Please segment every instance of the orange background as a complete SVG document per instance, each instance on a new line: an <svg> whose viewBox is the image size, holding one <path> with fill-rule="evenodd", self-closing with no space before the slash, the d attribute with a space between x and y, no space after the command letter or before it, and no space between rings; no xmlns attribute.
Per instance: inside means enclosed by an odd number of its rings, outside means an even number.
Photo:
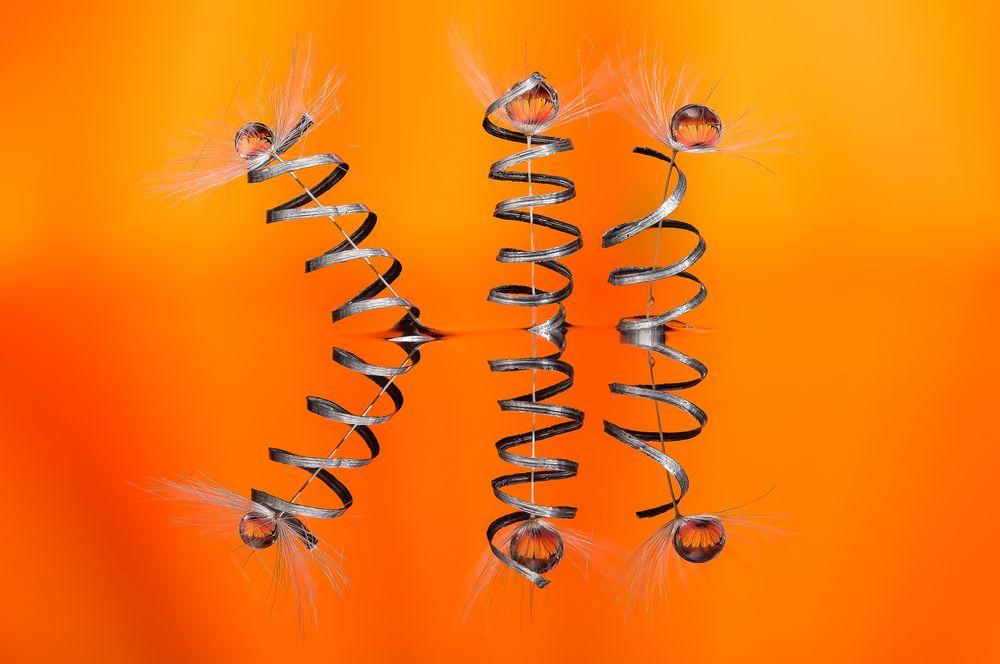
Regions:
<svg viewBox="0 0 1000 664"><path fill-rule="evenodd" d="M30 3L9 11L0 64L7 101L0 109L6 136L0 303L6 319L0 351L0 430L6 506L0 661L428 661L987 661L1000 656L995 628L996 342L998 104L994 7L905 2L802 2L444 4L293 3L128 3L84 8ZM609 325L642 307L640 289L613 289L604 282L612 265L649 259L648 238L614 253L598 247L602 230L654 207L664 169L628 150L649 141L611 113L560 129L578 148L544 166L576 179L579 196L556 214L583 227L586 247L567 261L577 276L568 359L577 366L578 385L560 400L587 410L586 428L550 445L582 463L579 479L544 488L543 500L580 505L577 527L602 542L584 582L562 566L537 601L532 624L512 618L515 603L502 604L491 631L481 615L459 625L469 575L484 548L483 529L501 511L488 479L504 471L492 443L519 428L493 401L522 389L524 377L491 376L485 360L525 349L525 334L466 335L427 347L423 364L401 381L408 404L381 432L384 454L369 468L344 474L357 499L350 516L318 527L344 554L353 586L343 597L322 588L319 628L301 639L288 606L264 610L265 585L247 586L222 549L170 521L171 506L146 499L129 482L200 470L241 492L253 485L281 494L297 487L300 474L266 462L268 443L320 455L340 428L305 413L303 396L317 393L359 408L368 401L328 359L330 346L356 343L329 324L328 311L366 275L358 265L304 277L301 263L336 241L327 223L265 226L262 212L294 191L289 181L249 187L239 180L195 207L146 198L138 182L175 153L181 131L217 115L237 80L265 59L283 64L295 34L312 33L320 64L345 71L344 111L310 138L310 149L342 153L353 169L329 200L368 203L382 218L372 243L389 248L406 263L399 286L438 328L471 331L514 327L526 314L484 302L488 288L519 276L493 260L497 247L524 245L523 227L490 219L493 203L513 191L485 178L488 163L511 150L480 129L481 110L452 66L446 29L452 19L501 39L524 27L563 59L536 64L557 85L576 70L575 50L590 37L598 60L626 30L662 37L673 62L687 58L712 78L725 74L716 105L724 112L763 99L762 118L790 118L799 154L764 156L776 174L724 156L694 155L681 160L692 184L679 216L700 226L710 250L697 269L712 295L690 319L711 333L678 335L675 345L711 366L709 380L690 394L712 417L704 436L672 448L693 478L687 508L712 512L778 488L752 510L771 513L789 536L738 541L672 591L668 616L622 618L618 563L653 526L630 515L664 494L656 466L602 434L601 419L647 425L649 410L606 394L608 381L641 379L642 355L618 345Z"/></svg>

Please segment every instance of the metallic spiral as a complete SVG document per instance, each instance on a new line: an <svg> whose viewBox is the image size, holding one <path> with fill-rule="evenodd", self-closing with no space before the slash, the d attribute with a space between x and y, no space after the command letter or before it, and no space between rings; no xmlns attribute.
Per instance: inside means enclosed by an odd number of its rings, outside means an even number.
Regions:
<svg viewBox="0 0 1000 664"><path fill-rule="evenodd" d="M681 381L634 384L612 383L609 388L612 393L650 400L657 406L663 404L681 411L694 419L695 427L676 431L626 429L606 420L603 429L615 439L637 450L662 466L677 482L679 489L670 502L635 513L640 518L654 517L674 508L689 490L689 478L678 462L649 443L656 441L662 447L668 442L692 439L700 434L707 421L707 414L692 402L674 393L697 385L707 376L707 367L701 362L666 345L669 324L699 306L708 294L705 285L687 270L705 253L705 241L695 227L688 223L667 218L680 204L687 187L686 176L669 157L655 150L638 147L632 151L667 162L677 174L677 182L661 205L641 219L617 225L604 233L602 241L604 247L612 247L650 229L667 229L687 231L697 237L697 244L684 258L663 267L631 266L616 268L610 273L609 282L616 286L653 282L673 277L692 281L698 285L698 292L685 302L659 314L629 316L621 319L618 324L622 342L646 351L652 378L656 354L688 367L695 373L695 377Z"/></svg>
<svg viewBox="0 0 1000 664"><path fill-rule="evenodd" d="M501 411L542 415L566 420L549 426L502 438L495 445L503 461L529 470L498 477L492 480L493 492L498 499L516 510L494 520L487 529L487 539L494 555L503 563L541 588L550 583L542 575L517 562L495 544L495 538L503 529L531 518L572 519L576 516L577 507L543 505L511 495L506 489L517 485L566 479L577 476L578 462L563 458L526 456L512 451L517 447L571 432L582 427L584 413L576 408L543 402L570 389L574 380L573 366L559 358L565 350L566 313L562 303L573 291L572 272L558 259L576 252L583 246L579 227L545 215L528 213L527 208L556 205L575 197L574 183L569 178L541 173L531 174L510 169L525 162L574 149L570 139L534 134L530 138L531 147L493 163L489 171L490 179L509 182L532 183L557 187L557 191L505 199L496 205L493 216L499 219L535 224L569 235L569 241L559 246L531 251L502 247L496 259L502 263L530 263L555 273L565 280L565 285L555 290L545 291L528 285L504 284L491 289L487 300L500 304L527 307L557 304L553 316L526 330L556 347L555 353L545 356L491 360L488 365L493 372L530 371L551 372L563 376L557 382L529 393L498 401ZM490 119L507 104L543 84L544 78L536 73L513 87L489 106L483 121L484 130L492 136L517 143L530 143L527 134L498 126Z"/></svg>
<svg viewBox="0 0 1000 664"><path fill-rule="evenodd" d="M347 215L364 214L361 224L344 240L328 251L305 262L306 273L339 264L378 257L391 259L391 265L378 278L332 312L333 323L367 311L397 307L406 311L395 327L391 339L406 355L399 366L383 366L369 363L343 348L333 347L334 362L368 379L391 400L393 407L390 413L382 415L355 414L333 401L315 396L307 396L307 409L320 417L350 426L349 434L357 436L368 450L368 455L362 458L305 456L277 448L269 448L269 458L274 462L300 469L322 482L340 501L339 507L315 507L284 500L264 491L252 489L251 500L281 515L322 519L333 519L343 514L354 503L351 491L329 470L337 468L358 468L368 465L379 453L379 442L371 427L386 422L403 406L403 395L398 386L389 381L410 371L420 360L419 347L433 338L419 320L420 312L406 299L395 296L377 297L401 275L402 265L386 249L359 247L376 227L377 215L362 204L328 206L318 205L317 199L334 186L347 174L349 166L334 154L321 154L285 161L279 156L291 147L312 124L312 119L304 114L285 139L275 146L274 156L248 171L248 183L259 183L287 173L295 174L305 169L322 166L332 166L333 170L307 191L267 211L267 223L326 217L339 218ZM302 524L294 528L307 547L316 546L317 538ZM269 167L274 158L281 162ZM309 202L317 202L315 206L305 207Z"/></svg>

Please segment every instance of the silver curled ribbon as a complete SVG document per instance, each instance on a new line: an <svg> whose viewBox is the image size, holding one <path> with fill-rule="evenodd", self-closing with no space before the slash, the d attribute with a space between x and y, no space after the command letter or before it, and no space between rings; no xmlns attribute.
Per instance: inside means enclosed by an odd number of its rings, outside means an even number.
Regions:
<svg viewBox="0 0 1000 664"><path fill-rule="evenodd" d="M356 260L387 257L392 263L378 278L332 312L333 323L367 311L399 307L406 311L393 330L392 341L407 355L399 366L383 366L371 363L343 348L334 347L332 357L335 363L368 379L393 403L391 412L382 415L356 414L331 400L315 396L306 397L308 411L323 418L350 426L348 434L358 437L367 449L369 455L359 458L306 456L277 448L269 448L270 461L303 470L326 486L340 501L340 507L314 507L284 500L264 491L251 489L251 500L289 520L297 534L308 547L314 547L319 540L296 517L331 519L339 517L353 505L353 497L349 488L329 470L359 468L368 465L380 452L379 440L371 427L387 422L403 406L403 393L393 380L411 370L420 360L419 346L433 338L420 321L420 312L410 301L398 296L377 297L401 275L402 264L385 249L359 247L376 227L377 215L362 204L320 205L318 199L344 178L349 170L348 164L335 154L326 153L269 164L293 145L312 126L312 119L304 114L288 134L274 149L275 155L252 165L247 177L249 183L259 183L281 175L318 167L333 166L331 172L303 193L267 211L267 223L326 217L338 218L349 215L364 215L363 221L345 239L328 251L305 262L306 273ZM304 207L314 201L316 206Z"/></svg>
<svg viewBox="0 0 1000 664"><path fill-rule="evenodd" d="M621 342L647 351L651 370L655 364L654 353L691 369L696 374L693 378L681 381L634 384L612 383L609 387L613 394L636 397L679 410L694 419L695 427L676 431L627 429L605 420L604 429L610 436L645 455L663 467L677 482L679 490L668 503L636 512L637 518L650 518L671 510L687 493L690 483L687 473L678 462L651 444L689 440L699 435L707 422L707 414L691 401L674 393L698 385L707 375L707 367L699 361L666 345L668 325L700 305L708 294L703 282L687 270L704 255L706 244L696 227L688 223L668 218L681 203L687 187L686 176L667 155L649 148L635 147L633 152L666 161L677 174L677 182L663 202L654 210L640 219L615 226L604 233L601 244L606 248L617 245L648 230L665 229L686 231L697 238L696 246L682 259L662 267L642 266L619 267L611 271L608 282L616 286L647 283L673 278L685 279L698 285L698 292L685 302L659 314L628 316L619 321L618 328L621 333Z"/></svg>
<svg viewBox="0 0 1000 664"><path fill-rule="evenodd" d="M570 236L570 241L554 247L530 251L502 247L496 259L502 263L532 263L557 274L565 280L565 285L550 292L520 284L504 284L491 289L487 300L504 305L528 307L557 304L556 310L552 317L527 329L556 348L551 355L491 360L488 365L493 372L543 371L562 375L562 379L553 384L529 393L498 401L501 411L539 415L566 420L542 428L502 438L495 443L498 454L503 461L529 470L500 476L491 481L495 497L515 510L492 521L486 532L491 551L498 560L540 588L546 587L549 580L513 559L495 544L495 538L503 529L532 518L573 519L578 511L576 507L543 505L511 495L506 489L517 485L574 478L577 474L579 463L565 458L526 456L512 451L521 446L574 431L582 427L584 412L573 407L543 402L569 390L574 380L573 366L561 359L566 343L566 312L562 303L573 291L571 269L556 260L574 253L583 246L579 227L546 215L530 214L525 209L557 205L575 197L574 181L564 177L541 173L531 174L510 169L518 164L574 149L570 139L535 134L530 137L533 146L497 161L490 166L489 178L494 180L555 186L557 191L510 198L497 203L493 215L497 219L536 224ZM529 143L527 134L498 126L490 118L509 103L543 84L544 76L535 72L488 106L482 126L489 135L517 143Z"/></svg>

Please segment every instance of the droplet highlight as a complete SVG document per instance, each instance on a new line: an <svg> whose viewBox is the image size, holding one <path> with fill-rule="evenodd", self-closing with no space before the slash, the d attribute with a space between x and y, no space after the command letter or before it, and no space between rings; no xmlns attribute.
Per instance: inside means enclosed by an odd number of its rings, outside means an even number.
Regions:
<svg viewBox="0 0 1000 664"><path fill-rule="evenodd" d="M563 556L564 548L563 540L557 529L545 522L537 519L530 519L517 526L510 540L510 555L512 559L536 573L543 574L551 570L557 566Z"/></svg>
<svg viewBox="0 0 1000 664"><path fill-rule="evenodd" d="M504 111L513 126L520 131L526 134L533 134L542 130L554 120L558 111L558 96L554 88L545 82L540 82L537 86L519 96L504 106Z"/></svg>
<svg viewBox="0 0 1000 664"><path fill-rule="evenodd" d="M718 518L711 516L682 517L682 522L677 526L674 532L673 542L674 548L681 558L692 563L703 563L711 560L718 556L724 548L726 539L724 526Z"/></svg>
<svg viewBox="0 0 1000 664"><path fill-rule="evenodd" d="M722 137L722 121L718 114L708 106L697 104L689 104L678 110L673 116L670 123L670 133L673 141L679 149L710 149L716 147Z"/></svg>
<svg viewBox="0 0 1000 664"><path fill-rule="evenodd" d="M266 154L271 151L274 139L274 133L267 125L257 122L252 122L242 126L235 135L234 146L238 155L245 159L251 159Z"/></svg>
<svg viewBox="0 0 1000 664"><path fill-rule="evenodd" d="M264 549L274 544L278 537L277 522L272 516L252 512L243 516L239 525L239 534L244 543L254 549Z"/></svg>

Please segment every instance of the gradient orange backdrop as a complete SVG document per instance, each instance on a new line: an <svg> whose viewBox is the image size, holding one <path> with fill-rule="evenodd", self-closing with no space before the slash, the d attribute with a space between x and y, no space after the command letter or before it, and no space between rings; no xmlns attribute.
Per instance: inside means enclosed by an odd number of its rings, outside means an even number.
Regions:
<svg viewBox="0 0 1000 664"><path fill-rule="evenodd" d="M389 662L806 661L988 661L1000 657L996 626L996 342L998 268L996 10L988 5L902 2L328 3L125 3L80 7L31 3L8 10L0 67L6 92L0 302L5 319L0 357L0 435L5 506L0 655L4 662L315 661ZM585 250L567 260L577 276L568 359L577 366L578 385L560 400L587 410L586 428L551 444L582 463L579 479L546 489L545 498L580 505L579 527L603 543L585 582L560 568L536 606L534 622L503 632L458 619L489 521L502 511L487 482L504 471L492 443L518 427L494 402L523 388L515 378L490 375L485 360L526 347L523 335L467 335L427 347L423 365L401 381L408 404L381 432L384 454L370 468L344 474L357 499L352 515L320 528L344 552L353 587L342 597L322 589L319 628L302 639L289 609L264 610L265 586L247 586L223 549L171 522L171 508L129 486L157 476L203 471L236 490L292 491L301 477L266 461L267 444L320 454L340 429L305 413L306 394L326 395L356 407L367 401L329 360L330 345L354 343L329 323L328 311L366 275L361 267L304 276L301 263L336 241L326 223L265 226L262 211L294 191L288 182L249 187L238 181L193 208L146 198L138 182L175 153L182 130L217 116L238 80L266 60L283 63L296 34L312 34L320 63L346 72L343 112L310 138L310 149L342 153L353 170L330 200L365 203L381 214L374 242L391 249L406 265L399 286L439 328L468 331L510 328L524 315L484 302L488 289L517 275L492 260L499 246L524 245L523 228L491 219L492 205L511 191L485 178L488 164L511 149L480 129L481 110L452 66L446 29L453 20L501 39L526 31L566 61L536 63L555 83L576 71L576 49L592 39L597 62L626 30L663 38L672 61L697 63L710 79L725 74L717 103L728 110L763 99L762 120L790 118L798 154L765 157L774 174L739 160L704 154L682 160L691 183L680 216L699 225L710 248L698 271L712 294L691 320L711 333L678 335L676 345L711 366L710 378L691 395L712 417L704 436L673 449L693 477L688 509L717 510L777 487L757 508L793 534L773 540L734 541L718 561L696 569L672 592L669 616L622 618L615 563L652 528L630 515L663 495L662 472L601 433L603 417L642 425L644 408L606 394L608 381L641 379L642 356L618 345L609 325L641 303L641 293L613 290L605 281L612 265L648 259L649 243L611 253L598 247L602 230L654 207L664 169L629 150L649 141L611 113L561 129L578 147L545 167L576 179L579 196L558 213L584 229Z"/></svg>

